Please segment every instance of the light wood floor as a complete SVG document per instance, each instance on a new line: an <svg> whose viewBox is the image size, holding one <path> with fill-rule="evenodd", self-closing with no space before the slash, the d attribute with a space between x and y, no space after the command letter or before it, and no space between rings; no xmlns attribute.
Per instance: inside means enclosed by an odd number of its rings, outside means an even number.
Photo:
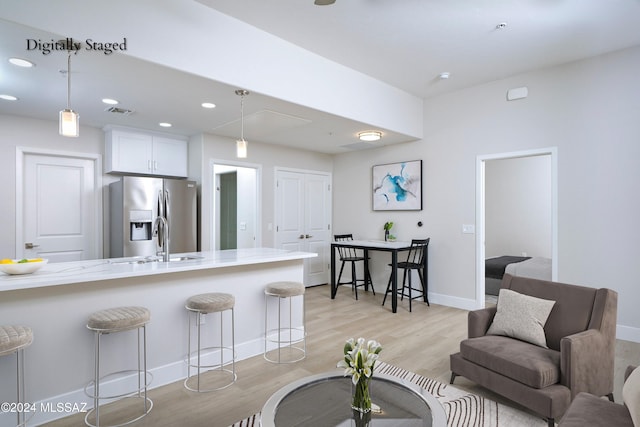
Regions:
<svg viewBox="0 0 640 427"><path fill-rule="evenodd" d="M383 345L381 360L425 376L444 382L449 382L449 354L458 351L460 341L466 337L467 311L432 304L429 308L423 303L414 301L413 312L409 314L407 301L399 302L398 313L391 313L390 301L382 308L382 289L375 295L359 291L359 302L354 299L349 288L341 287L335 300L331 300L329 286L318 286L307 290L306 298L307 344L307 359L288 365L276 365L265 361L261 355L236 363L238 379L232 386L221 391L199 394L186 391L181 381L151 390L149 395L155 404L151 413L134 426L205 426L224 427L259 411L270 395L286 384L308 375L333 370L341 357L344 341L350 337L376 339ZM621 401L622 373L628 364L640 365L640 344L618 341L616 348L616 401ZM515 406L502 398L476 386L462 377L457 377L455 385L484 395L489 398ZM46 425L61 427L84 425L82 413Z"/></svg>

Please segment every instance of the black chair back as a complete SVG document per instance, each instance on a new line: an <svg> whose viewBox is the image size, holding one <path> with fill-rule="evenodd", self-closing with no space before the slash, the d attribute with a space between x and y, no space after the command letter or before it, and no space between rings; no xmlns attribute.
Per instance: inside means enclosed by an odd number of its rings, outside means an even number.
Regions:
<svg viewBox="0 0 640 427"><path fill-rule="evenodd" d="M430 240L430 238L425 239L412 239L411 246L409 250L406 262L410 265L416 268L420 268L423 264L424 260Z"/></svg>
<svg viewBox="0 0 640 427"><path fill-rule="evenodd" d="M352 247L338 247L338 253L341 260L357 258L362 258L358 254L356 249ZM334 235L334 239L336 242L349 241L353 240L353 234L340 234L338 235Z"/></svg>

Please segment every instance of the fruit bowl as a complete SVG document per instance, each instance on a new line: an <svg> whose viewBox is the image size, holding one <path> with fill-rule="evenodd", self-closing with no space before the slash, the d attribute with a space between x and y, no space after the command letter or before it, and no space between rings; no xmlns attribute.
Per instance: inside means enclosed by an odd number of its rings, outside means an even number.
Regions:
<svg viewBox="0 0 640 427"><path fill-rule="evenodd" d="M36 259L27 260L27 262L18 262L22 260L11 260L11 263L0 263L0 271L10 275L30 274L36 271L46 264L47 264L48 260L38 258Z"/></svg>

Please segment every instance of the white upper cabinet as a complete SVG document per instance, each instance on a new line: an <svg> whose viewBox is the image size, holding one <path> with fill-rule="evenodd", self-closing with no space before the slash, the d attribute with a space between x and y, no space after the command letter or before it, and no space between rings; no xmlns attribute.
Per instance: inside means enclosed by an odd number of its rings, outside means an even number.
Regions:
<svg viewBox="0 0 640 427"><path fill-rule="evenodd" d="M160 136L152 134L140 133L126 130L113 129L106 131L105 150L105 173L124 173L179 177L187 177L187 154L188 150L186 141L166 136Z"/></svg>

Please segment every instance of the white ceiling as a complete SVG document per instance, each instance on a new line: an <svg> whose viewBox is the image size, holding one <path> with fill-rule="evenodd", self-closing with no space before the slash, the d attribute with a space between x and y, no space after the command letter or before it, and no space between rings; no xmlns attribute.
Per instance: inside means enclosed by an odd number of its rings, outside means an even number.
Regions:
<svg viewBox="0 0 640 427"><path fill-rule="evenodd" d="M328 59L371 76L421 98L427 98L521 73L640 45L640 0L338 0L330 6L315 6L311 0L196 0L202 4L254 26ZM170 132L187 135L206 132L235 138L239 136L239 98L231 86L141 60L128 55L114 54L105 59L104 55L77 55L72 57L72 107L81 113L81 124L100 127L111 123L159 131L158 121L173 122ZM25 39L56 40L67 35L56 35L4 19L0 10L0 94L7 93L20 97L18 102L0 100L0 113L21 115L55 121L59 110L66 105L66 79L60 71L66 69L66 55L42 55L39 51L25 51ZM354 135L373 126L252 92L245 100L245 139L287 145L327 153L338 153L361 147ZM106 106L99 101L104 97L114 97L122 103L118 106L135 111L127 116L104 112ZM37 64L33 69L21 69L7 63L7 59L13 56L28 58ZM383 129L385 145L408 141L411 137ZM87 20L87 26L106 26L109 22L77 16ZM213 110L203 110L199 104L207 99L219 106ZM172 2L160 1L153 7L166 7ZM441 72L450 72L450 79L438 78ZM59 3L59 13L67 13L64 4ZM506 22L505 29L496 27Z"/></svg>

